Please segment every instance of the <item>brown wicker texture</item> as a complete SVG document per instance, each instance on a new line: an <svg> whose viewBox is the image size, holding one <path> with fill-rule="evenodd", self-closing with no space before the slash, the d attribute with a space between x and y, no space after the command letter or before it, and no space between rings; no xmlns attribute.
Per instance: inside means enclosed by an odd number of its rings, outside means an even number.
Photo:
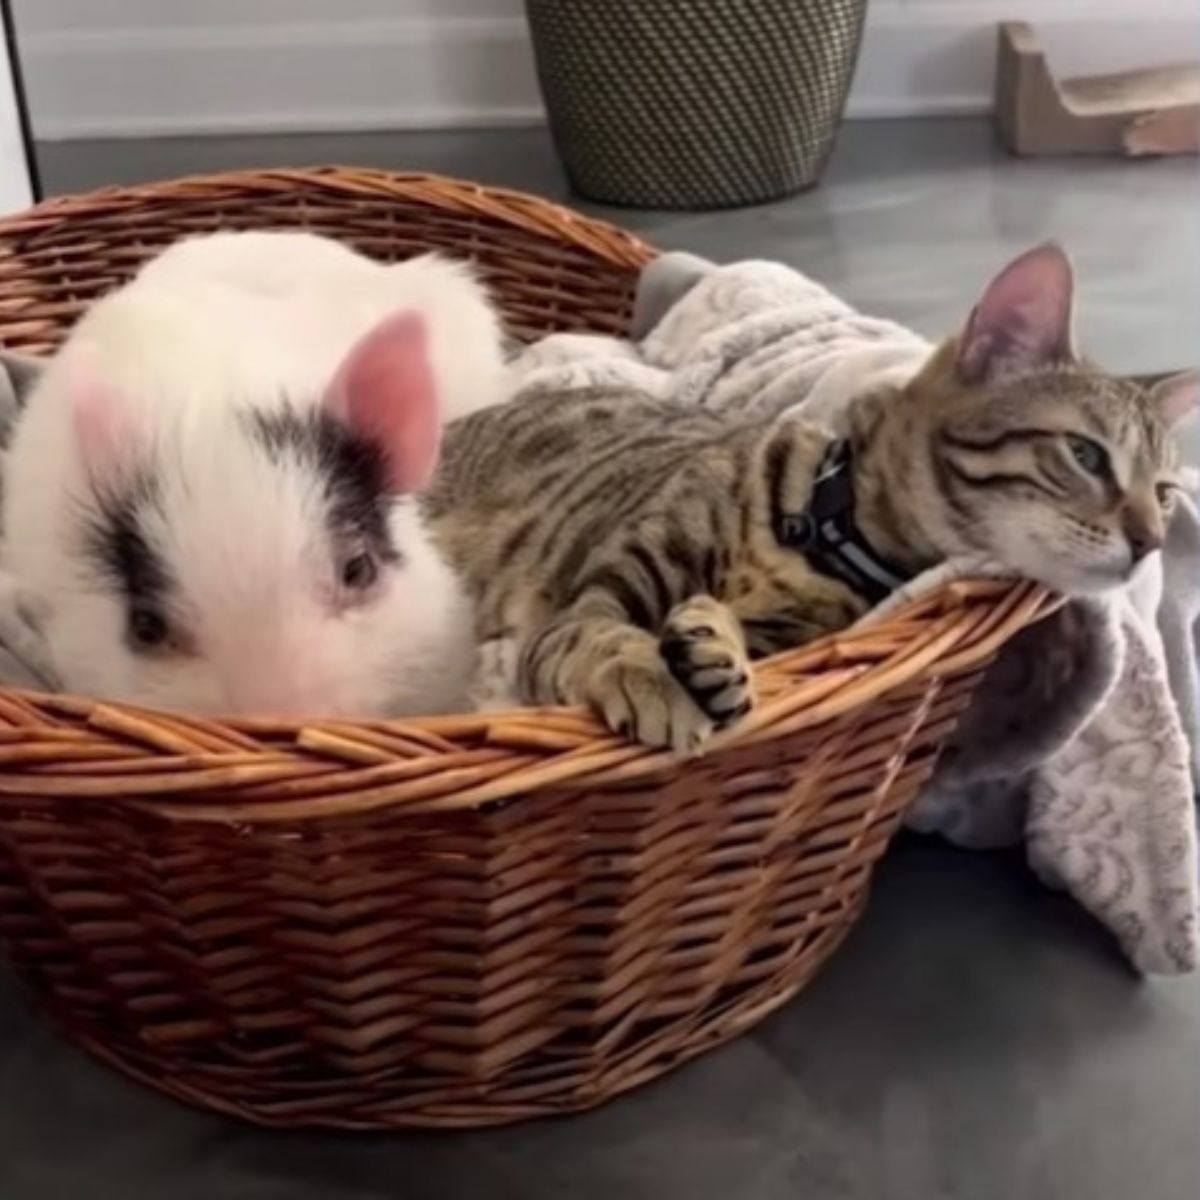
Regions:
<svg viewBox="0 0 1200 1200"><path fill-rule="evenodd" d="M140 187L116 188L50 201L20 216L0 221L0 341L6 348L37 353L52 348L90 302L131 275L143 261L180 237L220 229L257 229L301 226L342 240L377 258L400 259L436 247L477 258L503 303L513 333L527 336L554 328L624 333L631 306L637 270L653 255L650 248L629 234L535 197L426 175L335 168L226 173Z"/></svg>
<svg viewBox="0 0 1200 1200"><path fill-rule="evenodd" d="M453 1126L495 1123L592 1106L742 1031L796 993L842 940L863 905L870 873L987 661L1053 602L1038 588L991 583L956 587L872 629L793 652L762 665L760 709L708 756L685 763L613 737L584 712L551 709L400 722L226 722L170 716L70 698L0 692L0 935L9 960L62 1030L102 1059L176 1098L267 1124L356 1127ZM533 199L435 179L333 170L222 176L59 201L0 225L0 336L9 346L48 348L86 303L175 236L200 229L306 224L388 257L442 245L482 260L518 329L622 328L644 247L628 236Z"/></svg>

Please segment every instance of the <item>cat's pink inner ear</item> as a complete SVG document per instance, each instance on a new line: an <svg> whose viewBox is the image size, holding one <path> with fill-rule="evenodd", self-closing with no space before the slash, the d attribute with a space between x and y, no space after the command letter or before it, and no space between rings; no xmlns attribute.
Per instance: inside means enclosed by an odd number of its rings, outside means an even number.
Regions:
<svg viewBox="0 0 1200 1200"><path fill-rule="evenodd" d="M134 446L128 411L117 389L106 382L94 358L85 348L81 348L67 363L67 384L73 408L75 434L80 457L86 472L93 481L111 485L132 460Z"/></svg>
<svg viewBox="0 0 1200 1200"><path fill-rule="evenodd" d="M436 465L440 440L438 397L429 358L427 329L421 317L408 311L385 318L352 347L325 395L324 405L356 433L377 445L386 458L390 488L398 494L418 490L428 481Z"/></svg>
<svg viewBox="0 0 1200 1200"><path fill-rule="evenodd" d="M1030 250L1005 267L990 283L970 317L958 345L957 369L964 382L976 383L1007 374L1018 373L1076 359L1073 340L1074 284L1072 267L1063 249L1053 242Z"/></svg>
<svg viewBox="0 0 1200 1200"><path fill-rule="evenodd" d="M1194 415L1200 408L1200 371L1185 371L1161 381L1152 388L1151 397L1163 422L1169 427L1175 427Z"/></svg>

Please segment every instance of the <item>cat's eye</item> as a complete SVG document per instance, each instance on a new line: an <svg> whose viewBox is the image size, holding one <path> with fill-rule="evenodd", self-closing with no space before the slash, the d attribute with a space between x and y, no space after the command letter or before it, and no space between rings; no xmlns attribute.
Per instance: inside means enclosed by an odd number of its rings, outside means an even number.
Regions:
<svg viewBox="0 0 1200 1200"><path fill-rule="evenodd" d="M1177 494L1180 490L1176 484L1163 482L1156 485L1156 494L1158 502L1161 508L1168 509L1173 506Z"/></svg>
<svg viewBox="0 0 1200 1200"><path fill-rule="evenodd" d="M139 607L131 610L128 619L128 638L135 648L141 650L155 650L164 647L171 638L170 626L163 615L151 608Z"/></svg>
<svg viewBox="0 0 1200 1200"><path fill-rule="evenodd" d="M354 591L366 590L378 579L378 565L372 554L361 552L347 559L343 564L341 570L341 580L344 587Z"/></svg>
<svg viewBox="0 0 1200 1200"><path fill-rule="evenodd" d="M1072 435L1067 438L1068 446L1073 457L1080 467L1090 475L1103 475L1108 467L1108 454L1104 447L1092 439L1077 435Z"/></svg>

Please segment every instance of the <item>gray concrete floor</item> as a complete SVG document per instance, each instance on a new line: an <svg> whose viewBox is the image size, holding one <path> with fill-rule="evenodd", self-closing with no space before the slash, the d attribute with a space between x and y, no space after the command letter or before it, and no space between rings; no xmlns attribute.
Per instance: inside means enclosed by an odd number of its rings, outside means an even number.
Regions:
<svg viewBox="0 0 1200 1200"><path fill-rule="evenodd" d="M1139 981L1131 976L1103 934L1067 902L1040 889L1013 857L968 855L912 840L889 855L862 927L810 990L748 1037L595 1114L501 1131L440 1136L344 1137L263 1133L182 1109L117 1079L62 1044L34 1019L13 986L0 983L0 1198L22 1200L411 1200L797 1200L1183 1200L1200 1195L1200 979ZM986 126L965 121L850 126L822 189L780 204L715 215L608 213L658 243L719 257L770 256L801 266L858 302L935 334L959 321L981 281L1007 256L1049 235L1062 238L1080 264L1083 342L1113 369L1158 370L1193 363L1200 316L1200 179L1196 163L1012 163L993 148ZM544 133L509 133L117 143L44 147L43 170L52 192L237 166L333 161L436 170L566 197Z"/></svg>

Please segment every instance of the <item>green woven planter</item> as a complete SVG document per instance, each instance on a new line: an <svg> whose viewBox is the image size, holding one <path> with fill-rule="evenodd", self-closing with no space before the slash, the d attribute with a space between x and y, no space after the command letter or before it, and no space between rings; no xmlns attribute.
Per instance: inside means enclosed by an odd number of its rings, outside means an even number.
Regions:
<svg viewBox="0 0 1200 1200"><path fill-rule="evenodd" d="M583 196L606 203L655 208L712 208L756 203L784 196L817 182L833 144L857 60L867 0L526 0L540 83L555 141L572 185Z"/></svg>

